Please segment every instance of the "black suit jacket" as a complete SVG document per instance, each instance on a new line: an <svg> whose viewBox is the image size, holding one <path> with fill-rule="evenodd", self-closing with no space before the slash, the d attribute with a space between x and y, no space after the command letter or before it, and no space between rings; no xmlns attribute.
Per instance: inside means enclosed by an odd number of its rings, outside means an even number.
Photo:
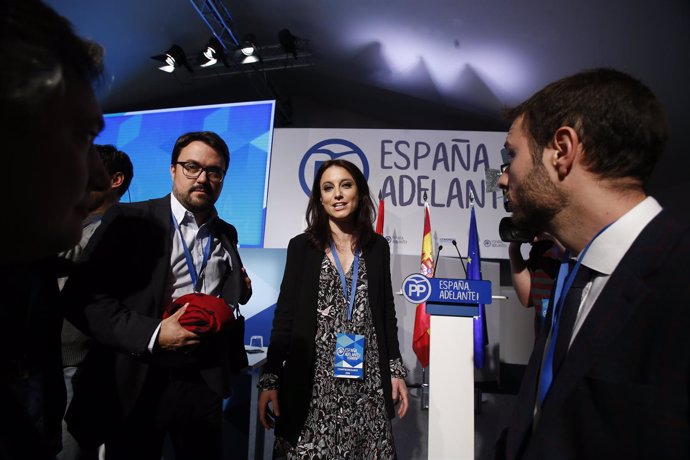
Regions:
<svg viewBox="0 0 690 460"><path fill-rule="evenodd" d="M166 301L164 295L169 274L173 232L171 222L170 195L162 198L139 203L116 205L110 208L85 251L82 264L73 273L63 291L68 319L79 328L96 339L99 344L90 350L75 379L75 398L68 417L71 431L79 432L78 424L88 429L97 424L92 412L103 412L116 421L129 415L138 398L151 365L168 365L183 356L148 351L149 341L161 320ZM230 328L205 340L195 359L205 381L220 397L227 397L230 393L231 374L247 365L243 347L243 338ZM249 300L240 298L243 283L242 264L237 248L237 234L234 226L216 218L211 233L219 239L230 256L232 268L223 280L222 296L228 304L236 306ZM89 393L98 393L97 402Z"/></svg>
<svg viewBox="0 0 690 460"><path fill-rule="evenodd" d="M315 340L317 321L317 298L321 265L325 252L310 244L305 233L289 241L285 270L274 318L270 344L264 372L280 376L279 400L281 415L277 421L276 434L295 443L306 419L312 392ZM390 251L387 241L377 234L372 244L362 252L367 267L369 303L376 332L379 352L379 363L388 417L394 417L389 359L401 358L397 334L397 324L390 272Z"/></svg>
<svg viewBox="0 0 690 460"><path fill-rule="evenodd" d="M61 425L66 399L62 368L60 333L62 321L58 304L58 291L54 256L40 261L0 265L0 278L2 285L2 316L4 325L3 344L0 349L0 459L39 459L52 458L61 448Z"/></svg>
<svg viewBox="0 0 690 460"><path fill-rule="evenodd" d="M527 367L511 422L497 445L497 459L690 459L690 279L687 268L690 257L690 234L663 210L640 234L611 276L573 342L543 404L538 423L533 427L533 415L539 371L547 334L538 341Z"/></svg>

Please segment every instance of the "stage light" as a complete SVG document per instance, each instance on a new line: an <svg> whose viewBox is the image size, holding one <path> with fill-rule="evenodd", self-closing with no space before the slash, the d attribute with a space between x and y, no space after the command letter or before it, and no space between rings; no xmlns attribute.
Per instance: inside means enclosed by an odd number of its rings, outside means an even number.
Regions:
<svg viewBox="0 0 690 460"><path fill-rule="evenodd" d="M200 67L209 67L215 65L220 60L227 68L227 64L224 46L220 42L216 37L211 37L206 45L205 50L201 54L199 59Z"/></svg>
<svg viewBox="0 0 690 460"><path fill-rule="evenodd" d="M248 64L255 63L260 61L260 57L257 55L249 55L251 56L246 56L242 61L241 63L244 64Z"/></svg>
<svg viewBox="0 0 690 460"><path fill-rule="evenodd" d="M249 34L250 35L246 35L240 47L241 54L245 56L240 59L241 64L248 64L257 62L261 60L259 53L259 48L256 39L253 35Z"/></svg>
<svg viewBox="0 0 690 460"><path fill-rule="evenodd" d="M250 56L254 55L257 51L256 47L253 41L249 39L245 39L240 49L242 53L246 56Z"/></svg>
<svg viewBox="0 0 690 460"><path fill-rule="evenodd" d="M180 46L174 44L165 54L153 56L152 59L160 61L165 64L157 69L169 73L174 72L178 67L183 66L190 72L193 71L187 61L185 53Z"/></svg>
<svg viewBox="0 0 690 460"><path fill-rule="evenodd" d="M286 54L292 54L296 58L298 57L297 48L297 38L287 29L282 29L278 34L279 42Z"/></svg>

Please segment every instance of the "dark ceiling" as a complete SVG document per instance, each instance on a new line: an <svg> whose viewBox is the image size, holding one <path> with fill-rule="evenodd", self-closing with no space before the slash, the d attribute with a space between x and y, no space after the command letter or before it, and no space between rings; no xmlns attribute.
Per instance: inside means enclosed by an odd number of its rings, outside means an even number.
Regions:
<svg viewBox="0 0 690 460"><path fill-rule="evenodd" d="M583 69L601 66L617 68L638 77L656 92L668 111L672 134L669 150L650 182L650 189L668 197L680 192L679 182L686 181L690 164L682 137L690 128L685 111L690 105L690 4L689 0L549 0L471 0L255 0L247 1L223 0L233 19L232 27L238 35L253 33L261 45L278 44L278 31L285 28L309 42L313 66L225 75L223 68L204 72L167 74L158 70L151 56L163 53L175 42L189 54L199 52L212 34L189 0L46 0L73 23L80 34L104 44L110 80L101 98L104 112L111 112L277 98L280 110L276 118L276 127L310 127L505 130L499 109L520 102L551 81Z"/></svg>

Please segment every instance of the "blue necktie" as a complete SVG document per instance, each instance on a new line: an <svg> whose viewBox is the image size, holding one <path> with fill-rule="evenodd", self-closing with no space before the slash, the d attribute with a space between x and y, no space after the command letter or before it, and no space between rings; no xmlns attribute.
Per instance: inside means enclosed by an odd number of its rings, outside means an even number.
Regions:
<svg viewBox="0 0 690 460"><path fill-rule="evenodd" d="M556 376L568 351L574 325L582 298L583 289L595 272L584 265L580 265L572 284L560 308L555 310L556 320L549 339L540 377L540 402L543 403L553 380ZM573 270L574 262L571 261L569 270ZM556 307L560 306L556 302Z"/></svg>

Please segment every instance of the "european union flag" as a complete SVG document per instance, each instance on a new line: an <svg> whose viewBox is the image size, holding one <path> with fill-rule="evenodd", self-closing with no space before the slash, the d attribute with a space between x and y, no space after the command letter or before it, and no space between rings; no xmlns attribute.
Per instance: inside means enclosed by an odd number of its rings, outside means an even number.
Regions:
<svg viewBox="0 0 690 460"><path fill-rule="evenodd" d="M481 267L481 260L474 205L471 210L471 216L469 233L468 252L467 275L470 280L482 280ZM488 342L485 319L484 304L478 304L478 316L473 317L474 345L474 363L476 368L483 368L484 364L484 350L485 346Z"/></svg>

